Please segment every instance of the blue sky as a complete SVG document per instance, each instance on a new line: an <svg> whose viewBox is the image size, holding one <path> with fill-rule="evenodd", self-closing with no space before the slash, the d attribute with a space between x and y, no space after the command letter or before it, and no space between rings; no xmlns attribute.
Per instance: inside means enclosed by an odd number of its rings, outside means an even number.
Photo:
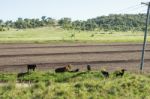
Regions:
<svg viewBox="0 0 150 99"><path fill-rule="evenodd" d="M68 17L73 19L74 20L78 19L82 20L86 20L86 19L104 15L112 14L117 13L142 13L146 12L147 7L139 4L142 2L147 2L150 0L0 0L0 19L7 20L15 20L19 17L26 18L39 18L42 16L48 16L57 19L59 19L63 17Z"/></svg>

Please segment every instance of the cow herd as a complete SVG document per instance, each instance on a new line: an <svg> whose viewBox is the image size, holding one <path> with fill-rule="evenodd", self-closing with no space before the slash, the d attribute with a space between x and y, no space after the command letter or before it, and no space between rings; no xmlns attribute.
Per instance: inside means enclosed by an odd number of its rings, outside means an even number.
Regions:
<svg viewBox="0 0 150 99"><path fill-rule="evenodd" d="M55 69L55 73L60 73L69 72L73 73L71 72L78 72L81 70L77 68L77 69L72 70L73 65L69 64L69 65L62 67L57 68ZM34 70L38 67L37 66L36 64L28 64L27 67L27 72L25 73L19 73L18 76L19 77L23 76L31 71L36 71ZM122 77L124 74L126 70L127 69L122 69L119 71L115 71L114 73L116 77L120 77L118 76ZM104 78L109 78L110 77L110 73L104 69L102 71L101 69L101 74L102 74ZM91 71L92 70L91 65L87 65L87 71Z"/></svg>
<svg viewBox="0 0 150 99"><path fill-rule="evenodd" d="M122 69L119 71L115 71L114 73L116 77L120 77L118 76L122 77L124 75L125 71L128 71L126 69ZM102 75L106 78L107 78L111 75L110 74L109 72L105 70L101 70Z"/></svg>

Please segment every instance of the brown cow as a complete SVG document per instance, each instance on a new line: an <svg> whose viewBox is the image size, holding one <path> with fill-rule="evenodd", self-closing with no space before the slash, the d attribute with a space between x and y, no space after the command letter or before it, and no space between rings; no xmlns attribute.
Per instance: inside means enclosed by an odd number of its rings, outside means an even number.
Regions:
<svg viewBox="0 0 150 99"><path fill-rule="evenodd" d="M71 70L72 66L71 65L67 65L69 66L62 67L55 69L56 74L57 73L68 72Z"/></svg>

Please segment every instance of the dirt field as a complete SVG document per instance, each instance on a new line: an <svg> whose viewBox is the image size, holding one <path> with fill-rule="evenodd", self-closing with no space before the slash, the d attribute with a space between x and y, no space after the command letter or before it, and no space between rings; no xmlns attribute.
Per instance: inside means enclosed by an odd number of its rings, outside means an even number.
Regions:
<svg viewBox="0 0 150 99"><path fill-rule="evenodd" d="M66 64L71 64L75 65L74 68L80 68L81 70L85 70L87 64L90 64L94 70L104 68L111 71L117 69L121 68L125 68L129 70L136 71L139 69L140 63L141 54L142 44L121 44L116 44L67 44L59 44L55 45L45 44L0 44L0 71L10 72L21 72L26 71L26 65L29 64L37 64L37 69L43 70L47 70L54 69L58 67L68 65ZM145 56L145 65L144 70L148 72L150 71L150 44L147 44Z"/></svg>

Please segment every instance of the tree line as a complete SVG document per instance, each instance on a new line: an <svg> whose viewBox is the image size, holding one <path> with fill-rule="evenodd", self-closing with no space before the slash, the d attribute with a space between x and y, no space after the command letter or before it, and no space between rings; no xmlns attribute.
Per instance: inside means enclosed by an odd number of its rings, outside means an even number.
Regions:
<svg viewBox="0 0 150 99"><path fill-rule="evenodd" d="M107 16L102 16L94 18L88 19L86 21L78 20L72 21L71 18L62 18L59 20L54 19L50 17L43 16L39 19L40 18L35 18L31 19L27 18L23 19L24 18L19 18L15 21L10 20L5 22L2 20L0 20L0 31L10 30L9 29L9 28L22 29L33 28L49 26L53 27L58 26L68 30L70 29L88 31L92 31L96 30L101 31L101 30L108 31L112 30L117 31L128 31L133 30L140 31L144 30L144 27L146 16L145 14L111 14Z"/></svg>

